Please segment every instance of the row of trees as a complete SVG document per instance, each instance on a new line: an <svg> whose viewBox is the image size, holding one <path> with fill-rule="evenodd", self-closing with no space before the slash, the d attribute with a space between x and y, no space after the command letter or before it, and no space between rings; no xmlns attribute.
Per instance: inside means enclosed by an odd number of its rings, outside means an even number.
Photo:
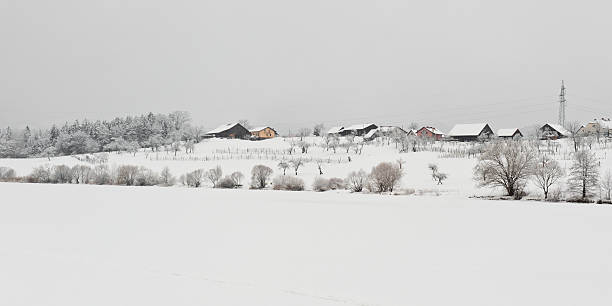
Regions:
<svg viewBox="0 0 612 306"><path fill-rule="evenodd" d="M0 130L0 158L44 157L98 152L103 151L129 151L134 152L140 148L145 147L157 150L164 145L169 147L173 144L182 142L187 144L199 141L205 131L200 127L192 126L189 112L176 111L169 114L156 114L150 113L138 116L129 116L108 121L93 121L85 120L66 123L61 127L54 126L46 130L31 130L28 126L20 131L16 131L9 127ZM186 150L189 150L189 146L185 145ZM178 150L182 149L179 145Z"/></svg>
<svg viewBox="0 0 612 306"><path fill-rule="evenodd" d="M526 142L510 141L506 142L495 142L486 146L484 152L480 155L478 163L474 170L474 178L482 187L503 187L509 196L520 197L524 195L526 185L531 182L541 189L545 199L548 199L552 186L561 182L566 175L564 170L558 162L545 154L541 154ZM579 150L573 156L573 163L569 169L567 181L568 191L575 196L569 200L582 201L588 201L593 198L601 186L609 200L612 187L612 176L609 171L600 182L599 162L594 153L587 150ZM556 194L555 198L560 197Z"/></svg>

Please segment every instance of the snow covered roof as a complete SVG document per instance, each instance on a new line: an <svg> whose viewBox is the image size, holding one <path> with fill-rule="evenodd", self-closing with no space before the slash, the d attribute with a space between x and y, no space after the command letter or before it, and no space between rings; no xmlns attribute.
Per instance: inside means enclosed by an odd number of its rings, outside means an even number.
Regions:
<svg viewBox="0 0 612 306"><path fill-rule="evenodd" d="M380 126L376 129L384 133L388 133L392 132L396 130L398 130L402 132L407 133L401 127L395 126Z"/></svg>
<svg viewBox="0 0 612 306"><path fill-rule="evenodd" d="M217 134L225 131L234 127L235 126L239 124L240 123L229 123L220 126L206 133L207 134Z"/></svg>
<svg viewBox="0 0 612 306"><path fill-rule="evenodd" d="M262 127L257 127L249 129L249 132L256 132L261 131L267 128L269 128L273 130L275 129L273 129L268 126L260 126Z"/></svg>
<svg viewBox="0 0 612 306"><path fill-rule="evenodd" d="M364 135L364 138L368 139L373 137L376 132L378 132L379 129L373 129L371 130L367 133Z"/></svg>
<svg viewBox="0 0 612 306"><path fill-rule="evenodd" d="M330 134L335 134L339 133L344 130L344 127L342 126L336 126L338 127L333 127L329 129L327 133Z"/></svg>
<svg viewBox="0 0 612 306"><path fill-rule="evenodd" d="M364 129L369 126L374 125L373 123L369 123L365 124L358 124L352 125L344 129L347 130L359 130Z"/></svg>
<svg viewBox="0 0 612 306"><path fill-rule="evenodd" d="M437 135L443 135L445 134L441 131L433 127L424 127L424 128L432 133L432 134Z"/></svg>
<svg viewBox="0 0 612 306"><path fill-rule="evenodd" d="M458 124L453 127L449 133L449 136L478 136L487 125L487 123L477 123L473 124Z"/></svg>
<svg viewBox="0 0 612 306"><path fill-rule="evenodd" d="M509 129L499 129L497 133L497 136L500 137L512 137L516 132L520 132L518 128L511 128Z"/></svg>
<svg viewBox="0 0 612 306"><path fill-rule="evenodd" d="M558 124L548 123L545 124L548 125L559 133L564 136L571 136L571 132L570 132L562 126Z"/></svg>

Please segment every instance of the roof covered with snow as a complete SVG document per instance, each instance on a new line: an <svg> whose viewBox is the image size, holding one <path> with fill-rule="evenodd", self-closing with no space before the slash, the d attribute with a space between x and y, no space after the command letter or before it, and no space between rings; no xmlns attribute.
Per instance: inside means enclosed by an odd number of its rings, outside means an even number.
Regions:
<svg viewBox="0 0 612 306"><path fill-rule="evenodd" d="M444 132L433 127L422 127L424 128L432 133L432 134L437 135L444 135Z"/></svg>
<svg viewBox="0 0 612 306"><path fill-rule="evenodd" d="M261 127L257 127L249 129L249 132L256 132L261 131L267 128L269 128L273 130L274 130L274 129L268 126L259 126Z"/></svg>
<svg viewBox="0 0 612 306"><path fill-rule="evenodd" d="M497 133L497 136L500 137L513 137L516 132L520 132L518 128L511 128L509 129L499 129Z"/></svg>
<svg viewBox="0 0 612 306"><path fill-rule="evenodd" d="M371 123L368 123L364 124L358 124L352 125L344 129L347 130L359 130L367 128L369 126L374 125L376 124Z"/></svg>
<svg viewBox="0 0 612 306"><path fill-rule="evenodd" d="M329 129L327 133L330 134L335 134L339 133L344 130L344 127L342 126L336 126L338 127L333 127Z"/></svg>
<svg viewBox="0 0 612 306"><path fill-rule="evenodd" d="M216 134L221 133L225 131L230 129L239 124L240 123L229 123L220 126L206 133L207 134Z"/></svg>
<svg viewBox="0 0 612 306"><path fill-rule="evenodd" d="M363 136L363 137L367 139L371 138L377 133L379 129L373 129L371 130Z"/></svg>
<svg viewBox="0 0 612 306"><path fill-rule="evenodd" d="M571 136L571 132L570 132L562 126L558 124L548 123L545 124L556 130L559 134L560 134L564 136Z"/></svg>
<svg viewBox="0 0 612 306"><path fill-rule="evenodd" d="M473 124L458 124L453 127L449 133L449 136L478 136L487 125L487 123L477 123Z"/></svg>

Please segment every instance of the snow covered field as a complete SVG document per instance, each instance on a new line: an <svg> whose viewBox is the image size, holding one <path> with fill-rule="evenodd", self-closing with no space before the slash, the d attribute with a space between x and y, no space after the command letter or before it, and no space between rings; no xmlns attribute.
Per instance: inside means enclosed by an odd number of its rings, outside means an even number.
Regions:
<svg viewBox="0 0 612 306"><path fill-rule="evenodd" d="M45 185L0 183L0 305L414 305L610 305L612 301L612 207L605 205L550 204L535 202L503 202L472 200L460 195L444 195L439 197L366 195L331 192L326 193L172 188L75 185Z"/></svg>

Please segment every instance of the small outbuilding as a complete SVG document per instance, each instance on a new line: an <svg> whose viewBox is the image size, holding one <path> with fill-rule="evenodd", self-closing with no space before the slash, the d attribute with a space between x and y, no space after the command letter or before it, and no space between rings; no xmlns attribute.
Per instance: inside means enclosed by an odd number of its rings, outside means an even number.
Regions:
<svg viewBox="0 0 612 306"><path fill-rule="evenodd" d="M422 137L427 137L432 138L436 140L441 140L444 136L445 134L441 131L433 127L425 126L427 127L423 127L416 131L416 135Z"/></svg>
<svg viewBox="0 0 612 306"><path fill-rule="evenodd" d="M508 129L499 129L497 133L498 138L509 139L519 139L523 137L523 135L519 129L517 128L512 128Z"/></svg>
<svg viewBox="0 0 612 306"><path fill-rule="evenodd" d="M273 128L266 126L261 126L263 127L258 127L250 129L249 131L251 134L251 138L258 139L267 139L276 137L278 134Z"/></svg>
<svg viewBox="0 0 612 306"><path fill-rule="evenodd" d="M549 123L545 123L540 129L541 139L550 139L554 140L571 136L571 133L561 125Z"/></svg>
<svg viewBox="0 0 612 306"><path fill-rule="evenodd" d="M206 133L204 137L228 138L245 139L251 136L251 132L239 123L230 123L228 124L222 125Z"/></svg>
<svg viewBox="0 0 612 306"><path fill-rule="evenodd" d="M344 131L344 127L342 126L337 126L329 129L327 133L329 135L341 135L342 131Z"/></svg>
<svg viewBox="0 0 612 306"><path fill-rule="evenodd" d="M477 123L473 124L458 124L454 126L451 130L448 135L453 139L459 141L475 141L485 139L489 139L493 137L494 133L491 128L487 123Z"/></svg>

